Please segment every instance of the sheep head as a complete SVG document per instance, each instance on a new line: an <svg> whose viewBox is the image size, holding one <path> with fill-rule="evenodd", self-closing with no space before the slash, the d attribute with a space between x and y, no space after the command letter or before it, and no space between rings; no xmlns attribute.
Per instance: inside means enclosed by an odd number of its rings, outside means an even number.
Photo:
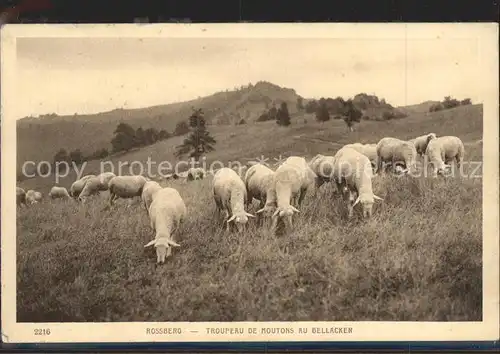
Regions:
<svg viewBox="0 0 500 354"><path fill-rule="evenodd" d="M236 213L231 216L227 221L228 224L233 221L237 227L238 231L242 231L245 225L248 221L248 217L256 218L255 217L255 216L247 212L243 212L239 213Z"/></svg>
<svg viewBox="0 0 500 354"><path fill-rule="evenodd" d="M256 211L256 214L259 214L264 213L265 216L272 216L276 210L277 209L276 205L268 204L266 204L263 208Z"/></svg>
<svg viewBox="0 0 500 354"><path fill-rule="evenodd" d="M157 258L157 263L160 264L164 263L166 258L170 255L171 251L171 246L175 247L179 247L181 246L172 240L167 238L158 238L151 241L143 247L147 248L154 245L156 250Z"/></svg>
<svg viewBox="0 0 500 354"><path fill-rule="evenodd" d="M375 200L383 200L383 198L376 196L378 195L372 194L363 194L358 196L354 203L352 204L352 208L359 203L361 203L363 212L363 217L368 218L372 216L372 208Z"/></svg>
<svg viewBox="0 0 500 354"><path fill-rule="evenodd" d="M294 213L301 213L298 209L291 205L289 205L285 207L278 207L272 215L274 228L277 223L278 218L282 218L288 230L291 230L292 226L292 217Z"/></svg>

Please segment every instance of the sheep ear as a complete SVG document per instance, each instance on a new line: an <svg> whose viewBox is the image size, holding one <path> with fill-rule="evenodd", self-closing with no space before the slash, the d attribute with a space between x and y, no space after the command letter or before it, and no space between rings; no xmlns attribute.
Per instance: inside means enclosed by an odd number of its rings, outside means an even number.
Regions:
<svg viewBox="0 0 500 354"><path fill-rule="evenodd" d="M259 210L255 212L257 213L255 214L259 214L265 211L265 208L263 208Z"/></svg>
<svg viewBox="0 0 500 354"><path fill-rule="evenodd" d="M246 212L245 214L250 217L256 218L255 217L255 216L251 214Z"/></svg>
<svg viewBox="0 0 500 354"><path fill-rule="evenodd" d="M277 216L280 211L279 209L275 209L277 210L273 213L273 217Z"/></svg>
<svg viewBox="0 0 500 354"><path fill-rule="evenodd" d="M359 195L353 205L353 207L357 204L359 203L360 199Z"/></svg>
<svg viewBox="0 0 500 354"><path fill-rule="evenodd" d="M156 242L156 240L153 240L151 241L147 244L143 247L146 248L155 244Z"/></svg>
<svg viewBox="0 0 500 354"><path fill-rule="evenodd" d="M382 200L384 199L376 195L373 195L374 199L378 200Z"/></svg>
<svg viewBox="0 0 500 354"><path fill-rule="evenodd" d="M236 217L236 215L234 215L230 217L227 221L227 223L228 223L235 219Z"/></svg>
<svg viewBox="0 0 500 354"><path fill-rule="evenodd" d="M172 240L169 240L167 241L169 245L176 247L180 247L180 245Z"/></svg>
<svg viewBox="0 0 500 354"><path fill-rule="evenodd" d="M297 213L300 213L300 211L296 208L292 206L291 205L292 210Z"/></svg>

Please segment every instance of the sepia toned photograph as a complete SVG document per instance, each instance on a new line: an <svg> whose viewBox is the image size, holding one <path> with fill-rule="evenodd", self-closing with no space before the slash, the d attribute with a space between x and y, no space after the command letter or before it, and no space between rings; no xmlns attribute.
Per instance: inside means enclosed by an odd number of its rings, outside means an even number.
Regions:
<svg viewBox="0 0 500 354"><path fill-rule="evenodd" d="M356 321L401 324L408 329L420 323L478 323L476 335L498 331L498 68L497 25L406 25L327 26L287 25L233 25L170 25L165 32L132 25L110 26L58 26L8 25L2 29L2 322L31 325L27 338L48 340L56 335L55 325L77 323L158 323L158 330L172 340L200 333L216 341L218 335L235 335L244 340L318 334L315 340L356 340ZM312 322L288 330L269 323ZM219 323L245 323L241 329L225 329ZM197 330L188 331L187 323L206 323ZM256 333L244 328L253 322Z"/></svg>

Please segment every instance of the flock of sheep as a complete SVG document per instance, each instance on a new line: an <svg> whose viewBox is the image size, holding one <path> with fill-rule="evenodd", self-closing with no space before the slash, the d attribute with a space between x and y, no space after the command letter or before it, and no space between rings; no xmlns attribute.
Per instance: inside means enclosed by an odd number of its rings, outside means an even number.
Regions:
<svg viewBox="0 0 500 354"><path fill-rule="evenodd" d="M400 173L408 173L415 170L418 156L427 155L434 176L442 174L450 167L449 163L456 161L458 168L464 160L464 145L458 137L452 136L437 137L433 132L408 141L387 137L382 139L376 144L362 144L358 143L345 145L333 156L317 155L308 162L303 157L293 156L287 158L275 171L260 163L250 164L238 173L233 169L225 167L213 172L212 191L219 218L223 212L228 232L234 227L240 232L251 218L256 218L260 225L263 219L271 220L271 231L275 231L279 220L283 222L287 230L291 231L293 215L298 213L308 189L314 185L316 190L326 182L333 182L347 210L348 217L352 217L355 205L361 204L363 217L371 217L374 200L383 200L372 191L372 180L376 175L386 171L388 167ZM172 187L163 187L157 182L143 176L117 176L110 171L97 175L88 175L74 182L68 192L65 187L54 186L49 193L50 198L74 198L83 202L90 196L109 190L109 207L119 198L129 198L140 197L150 219L150 225L156 237L143 247L155 246L158 263L164 263L165 259L171 255L172 247L179 247L173 236L178 232L179 226L187 216L187 208L179 192ZM27 192L17 186L17 204L35 204L42 199L41 193L31 190ZM207 173L203 168L190 168L185 175L188 180L203 179ZM254 198L260 202L260 206L253 216L249 211Z"/></svg>

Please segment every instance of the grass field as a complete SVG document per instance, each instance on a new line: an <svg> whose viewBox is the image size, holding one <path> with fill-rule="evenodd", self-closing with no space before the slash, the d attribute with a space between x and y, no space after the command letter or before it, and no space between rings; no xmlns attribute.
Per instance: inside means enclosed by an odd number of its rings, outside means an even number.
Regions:
<svg viewBox="0 0 500 354"><path fill-rule="evenodd" d="M104 211L107 192L83 205L70 201L48 201L17 211L17 322L116 321L288 321L303 320L362 321L480 321L482 317L482 178L455 177L443 179L384 176L374 179L374 192L385 199L374 206L374 216L369 220L344 220L340 215L340 207L329 186L322 187L315 199L308 193L292 234L274 235L252 224L243 234L227 233L221 223L216 222L215 206L211 195L210 178L195 182L175 181L167 183L178 189L189 210L189 216L179 235L180 246L164 266L155 266L155 250L142 248L153 236L143 204L129 205L123 200L110 210ZM392 122L363 122L349 135L343 122L314 123L308 116L308 123L297 123L288 128L279 128L273 122L213 131L217 140L216 151L207 156L207 160L229 161L239 158L300 154L309 157L317 153L333 154L343 144L354 141L375 142L383 136L407 138L433 131L439 135L458 135L466 144L466 160L482 161L482 105L477 105L431 114L420 114ZM172 139L120 157L121 160L170 159L176 141ZM36 178L22 182L22 188L36 188L45 192L54 182ZM70 186L71 176L61 184ZM87 174L97 166L89 164Z"/></svg>

